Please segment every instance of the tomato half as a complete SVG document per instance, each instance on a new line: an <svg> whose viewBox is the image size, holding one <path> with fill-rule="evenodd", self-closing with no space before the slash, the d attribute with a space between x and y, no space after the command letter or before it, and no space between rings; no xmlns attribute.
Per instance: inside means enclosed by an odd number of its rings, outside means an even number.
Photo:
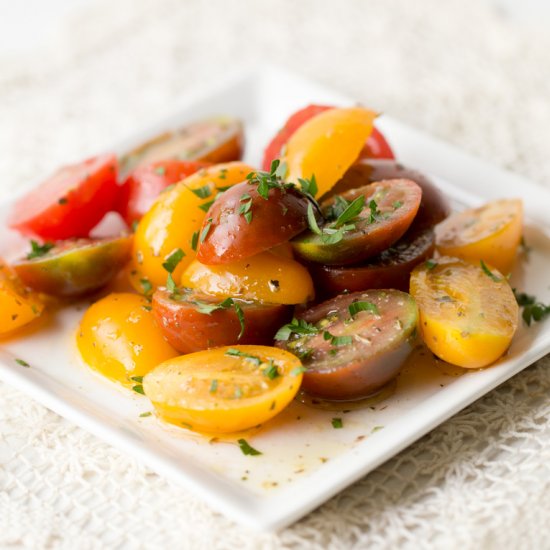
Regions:
<svg viewBox="0 0 550 550"><path fill-rule="evenodd" d="M299 389L302 378L300 361L293 355L281 349L263 346L237 346L220 348L190 354L165 362L144 377L143 385L146 394L152 402L159 416L168 422L196 431L211 433L228 433L242 431L266 422L279 413L291 402Z"/></svg>
<svg viewBox="0 0 550 550"><path fill-rule="evenodd" d="M247 301L236 298L229 301L185 289L172 293L160 287L153 295L152 307L156 320L168 342L181 353L189 353L215 347L238 344L271 344L278 328L290 318L291 308L281 304L272 304Z"/></svg>
<svg viewBox="0 0 550 550"><path fill-rule="evenodd" d="M43 303L33 294L26 289L13 270L5 263L0 258L0 335L6 334L28 324L40 316L44 308Z"/></svg>
<svg viewBox="0 0 550 550"><path fill-rule="evenodd" d="M403 237L389 248L362 264L346 266L333 266L310 263L309 269L315 282L315 288L320 295L327 297L335 296L344 292L354 292L377 288L390 288L408 291L411 271L419 264L431 257L435 250L435 235L432 228L418 229L411 227Z"/></svg>
<svg viewBox="0 0 550 550"><path fill-rule="evenodd" d="M17 201L9 219L9 226L26 235L34 235L46 240L60 240L83 237L87 237L90 231L114 206L119 189L117 182L117 160L114 154L106 154L85 160L79 163L62 167L39 186L28 193Z"/></svg>
<svg viewBox="0 0 550 550"><path fill-rule="evenodd" d="M242 123L237 119L230 117L216 117L210 119L194 122L174 131L164 133L155 137L126 154L121 160L121 172L125 174L140 166L163 160L171 160L198 161L212 163L222 163L240 160L244 145L244 137Z"/></svg>
<svg viewBox="0 0 550 550"><path fill-rule="evenodd" d="M136 230L130 271L132 284L138 291L143 292L143 285L155 287L166 285L167 273L163 265L171 254L180 249L186 254L173 272L174 279L178 281L186 267L192 262L196 255L196 250L200 240L201 225L212 202L221 193L225 194L226 189L244 180L247 174L254 170L249 166L239 161L211 166L190 176L171 189L162 194L140 222Z"/></svg>
<svg viewBox="0 0 550 550"><path fill-rule="evenodd" d="M310 105L292 114L265 149L262 166L263 170L269 170L273 160L280 158L283 154L283 150L288 140L300 126L315 116L323 112L335 108L330 106L314 105ZM360 154L360 158L380 158L393 159L394 155L392 150L382 133L374 127L372 133L368 138Z"/></svg>
<svg viewBox="0 0 550 550"><path fill-rule="evenodd" d="M209 265L232 263L250 257L288 241L293 237L307 229L307 212L310 202L303 193L291 185L268 189L265 197L259 194L258 186L245 181L229 189L211 206L203 222L197 256L198 260Z"/></svg>
<svg viewBox="0 0 550 550"><path fill-rule="evenodd" d="M411 341L418 322L418 308L409 294L396 290L372 290L339 296L316 306L299 315L298 320L282 328L277 335L278 341L277 345L299 356L307 370L304 374L303 389L315 396L335 400L349 400L363 398L378 390L395 376L412 350Z"/></svg>
<svg viewBox="0 0 550 550"><path fill-rule="evenodd" d="M139 378L164 361L179 354L167 343L154 320L150 303L144 298L134 294L111 294L90 306L84 315L77 333L77 345L83 359L88 365L110 379L119 382L128 387L132 387L141 382Z"/></svg>
<svg viewBox="0 0 550 550"><path fill-rule="evenodd" d="M504 199L491 202L479 208L469 209L451 216L436 227L436 247L441 254L457 257L476 262L482 260L494 266L502 272L508 274L513 267L521 239L523 227L523 204L521 200Z"/></svg>
<svg viewBox="0 0 550 550"><path fill-rule="evenodd" d="M327 222L316 232L309 230L292 241L295 253L300 257L309 261L331 265L344 265L358 262L376 255L390 246L403 236L415 217L421 200L422 190L417 184L410 180L388 180L367 185L357 189L353 189L340 196L332 198L321 204ZM363 200L361 209L343 223L339 221L354 201Z"/></svg>
<svg viewBox="0 0 550 550"><path fill-rule="evenodd" d="M431 262L419 266L412 272L410 289L419 306L421 334L428 348L436 355L445 361L458 366L468 368L477 368L487 366L502 356L510 344L518 324L518 306L511 288L504 276L490 266L470 263L456 258L441 257Z"/></svg>
<svg viewBox="0 0 550 550"><path fill-rule="evenodd" d="M210 164L206 163L195 161L163 160L138 167L131 173L122 186L117 203L117 210L122 216L130 228L134 222L140 220L150 208L161 192L171 185L184 179Z"/></svg>
<svg viewBox="0 0 550 550"><path fill-rule="evenodd" d="M13 267L22 281L28 286L40 292L61 297L72 297L81 296L96 290L107 284L124 266L130 260L132 244L132 237L123 236L114 238L100 239L83 239L61 242L43 254L35 257L28 257L14 263Z"/></svg>
<svg viewBox="0 0 550 550"><path fill-rule="evenodd" d="M192 262L183 274L181 282L182 286L192 288L207 294L220 297L235 297L243 299L269 303L284 304L303 304L313 299L314 291L312 279L307 269L295 260L283 257L275 253L267 251L234 263L219 265L205 265L196 260Z"/></svg>

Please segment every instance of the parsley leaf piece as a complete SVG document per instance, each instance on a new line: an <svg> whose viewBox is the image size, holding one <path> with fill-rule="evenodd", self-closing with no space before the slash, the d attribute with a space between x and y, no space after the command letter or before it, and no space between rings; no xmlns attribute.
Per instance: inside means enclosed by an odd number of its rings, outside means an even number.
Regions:
<svg viewBox="0 0 550 550"><path fill-rule="evenodd" d="M205 212L208 212L210 208L214 203L216 199L212 199L212 200L206 202L200 205L199 204L199 208Z"/></svg>
<svg viewBox="0 0 550 550"><path fill-rule="evenodd" d="M144 294L147 295L151 293L153 289L153 287L150 281L146 278L142 278L141 280L140 278L140 284L142 288Z"/></svg>
<svg viewBox="0 0 550 550"><path fill-rule="evenodd" d="M432 270L436 267L437 267L438 263L432 260L426 260L425 265L427 269L431 271Z"/></svg>
<svg viewBox="0 0 550 550"><path fill-rule="evenodd" d="M243 454L246 455L254 456L261 455L262 453L256 449L251 446L250 445L245 439L239 439L237 442Z"/></svg>
<svg viewBox="0 0 550 550"><path fill-rule="evenodd" d="M310 179L298 178L298 182L300 185L303 193L310 195L314 198L318 191L316 179L314 173Z"/></svg>
<svg viewBox="0 0 550 550"><path fill-rule="evenodd" d="M272 362L274 361L270 360L268 365L262 372L265 376L271 380L273 380L279 376L279 372L277 366Z"/></svg>
<svg viewBox="0 0 550 550"><path fill-rule="evenodd" d="M353 340L352 336L333 336L331 341L332 345L337 347L342 346L350 345L353 341Z"/></svg>
<svg viewBox="0 0 550 550"><path fill-rule="evenodd" d="M262 363L261 359L257 356L243 352L235 348L230 348L226 351L225 355L235 357L240 357L247 360L251 361L258 366Z"/></svg>
<svg viewBox="0 0 550 550"><path fill-rule="evenodd" d="M349 222L358 216L362 211L364 207L365 203L365 195L360 195L350 203L342 213L338 217L333 223L333 227L337 228Z"/></svg>
<svg viewBox="0 0 550 550"><path fill-rule="evenodd" d="M184 251L180 248L178 248L170 254L162 265L163 268L171 274L173 273L177 266L185 256Z"/></svg>
<svg viewBox="0 0 550 550"><path fill-rule="evenodd" d="M536 297L525 293L519 293L515 288L513 291L517 302L520 307L523 307L522 317L527 326L530 326L533 321L537 322L541 321L549 315L550 315L550 306L536 300Z"/></svg>
<svg viewBox="0 0 550 550"><path fill-rule="evenodd" d="M211 382L210 388L209 391L211 393L216 393L216 392L218 388L218 381L217 379L213 379Z"/></svg>
<svg viewBox="0 0 550 550"><path fill-rule="evenodd" d="M237 302L233 302L233 306L240 324L241 329L237 339L240 340L244 333L246 327L245 326L245 319L243 310Z"/></svg>
<svg viewBox="0 0 550 550"><path fill-rule="evenodd" d="M150 411L146 411L148 412L144 412L139 415L139 417L144 418L144 417L148 417L152 415L152 412Z"/></svg>
<svg viewBox="0 0 550 550"><path fill-rule="evenodd" d="M144 388L143 390L143 385L139 384L134 386L131 389L137 393L144 395L145 395Z"/></svg>
<svg viewBox="0 0 550 550"><path fill-rule="evenodd" d="M494 274L487 266L483 260L480 260L480 265L484 273L495 282L500 282L503 280L502 279Z"/></svg>
<svg viewBox="0 0 550 550"><path fill-rule="evenodd" d="M210 197L212 193L209 185L208 184L206 185L196 189L190 189L196 196L202 199Z"/></svg>
<svg viewBox="0 0 550 550"><path fill-rule="evenodd" d="M207 222L202 231L200 234L200 243L202 244L205 240L206 239L211 227L213 221L212 218L208 218Z"/></svg>
<svg viewBox="0 0 550 550"><path fill-rule="evenodd" d="M195 231L192 236L191 241L191 246L192 250L196 252L199 238L199 231Z"/></svg>
<svg viewBox="0 0 550 550"><path fill-rule="evenodd" d="M378 209L376 201L373 198L368 204L370 211L367 221L369 224L373 223L379 219L381 214L379 210Z"/></svg>
<svg viewBox="0 0 550 550"><path fill-rule="evenodd" d="M314 335L319 333L319 329L312 324L309 323L304 320L300 319L293 318L291 322L281 327L277 332L275 336L275 340L289 340L292 334L301 335Z"/></svg>
<svg viewBox="0 0 550 550"><path fill-rule="evenodd" d="M403 202L399 200L397 201L395 201L392 206L393 206L394 209L397 209L403 206Z"/></svg>
<svg viewBox="0 0 550 550"><path fill-rule="evenodd" d="M22 359L17 358L16 357L15 362L21 366L28 368L30 368L30 364L25 361Z"/></svg>
<svg viewBox="0 0 550 550"><path fill-rule="evenodd" d="M322 235L322 232L317 222L314 212L313 207L311 203L308 203L307 214L308 223L310 230L314 233L318 235Z"/></svg>
<svg viewBox="0 0 550 550"><path fill-rule="evenodd" d="M348 309L351 316L353 317L361 311L367 311L371 312L376 315L379 315L379 311L377 307L374 303L366 301L356 301L358 302L353 302L349 305Z"/></svg>
<svg viewBox="0 0 550 550"><path fill-rule="evenodd" d="M333 428L335 429L339 429L343 428L343 422L341 418L332 418L331 423Z"/></svg>
<svg viewBox="0 0 550 550"><path fill-rule="evenodd" d="M41 257L47 254L55 245L50 242L46 242L41 246L37 241L31 240L30 243L32 248L31 252L27 254L26 258L30 260L36 258Z"/></svg>
<svg viewBox="0 0 550 550"><path fill-rule="evenodd" d="M141 384L143 381L143 376L132 376L134 377L130 377L130 381L131 380L139 384Z"/></svg>
<svg viewBox="0 0 550 550"><path fill-rule="evenodd" d="M293 369L290 373L293 376L297 376L307 371L307 370L305 367L301 366Z"/></svg>
<svg viewBox="0 0 550 550"><path fill-rule="evenodd" d="M173 278L172 273L169 273L167 279L166 286L167 290L171 293L176 293L177 289L177 286Z"/></svg>

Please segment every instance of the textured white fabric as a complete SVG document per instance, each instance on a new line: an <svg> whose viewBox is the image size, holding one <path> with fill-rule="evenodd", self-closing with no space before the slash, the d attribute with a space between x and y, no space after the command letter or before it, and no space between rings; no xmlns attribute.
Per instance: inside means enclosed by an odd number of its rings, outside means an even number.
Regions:
<svg viewBox="0 0 550 550"><path fill-rule="evenodd" d="M543 25L530 28L510 22L489 3L472 0L278 1L224 0L139 1L122 0L100 4L72 22L51 46L22 61L0 55L0 196L19 191L62 162L102 149L106 144L169 111L172 102L198 85L215 84L219 74L244 64L272 61L343 90L364 103L444 138L495 163L550 186L550 36ZM550 361L546 358L498 388L292 527L277 535L252 533L232 524L187 492L161 478L6 385L0 385L0 548L115 548L332 548L550 549Z"/></svg>

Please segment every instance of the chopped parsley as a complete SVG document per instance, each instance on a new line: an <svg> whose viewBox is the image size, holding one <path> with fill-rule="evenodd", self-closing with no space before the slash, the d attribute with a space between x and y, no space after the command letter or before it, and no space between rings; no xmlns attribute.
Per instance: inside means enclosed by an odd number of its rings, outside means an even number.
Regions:
<svg viewBox="0 0 550 550"><path fill-rule="evenodd" d="M252 217L252 213L251 209L252 205L252 197L247 193L243 193L240 198L240 204L238 214L243 215L247 223L250 224Z"/></svg>
<svg viewBox="0 0 550 550"><path fill-rule="evenodd" d="M144 417L148 417L152 415L152 412L150 411L146 411L148 412L144 412L139 415L139 417L144 418Z"/></svg>
<svg viewBox="0 0 550 550"><path fill-rule="evenodd" d="M292 334L295 334L300 336L309 335L314 335L318 333L319 329L312 324L305 321L305 320L293 318L291 322L281 327L277 332L275 336L275 340L289 340Z"/></svg>
<svg viewBox="0 0 550 550"><path fill-rule="evenodd" d="M143 381L143 376L132 376L134 377L130 377L130 381L131 380L139 384L141 384Z"/></svg>
<svg viewBox="0 0 550 550"><path fill-rule="evenodd" d="M210 208L214 203L216 199L216 198L213 199L200 205L199 204L199 208L205 212L208 212Z"/></svg>
<svg viewBox="0 0 550 550"><path fill-rule="evenodd" d="M241 329L237 339L240 339L244 333L245 327L245 319L243 310L238 303L231 298L228 298L217 304L214 304L197 300L192 302L200 313L211 315L214 311L226 309L233 307L239 321Z"/></svg>
<svg viewBox="0 0 550 550"><path fill-rule="evenodd" d="M218 388L218 381L217 379L213 379L211 382L210 388L209 391L211 393L216 393L216 392Z"/></svg>
<svg viewBox="0 0 550 550"><path fill-rule="evenodd" d="M403 206L403 202L399 200L393 203L393 208L396 209L401 208L399 207Z"/></svg>
<svg viewBox="0 0 550 550"><path fill-rule="evenodd" d="M331 423L333 428L335 429L339 429L343 428L343 422L341 418L332 418Z"/></svg>
<svg viewBox="0 0 550 550"><path fill-rule="evenodd" d="M192 250L196 252L199 238L199 231L195 231L192 236L191 241L191 246Z"/></svg>
<svg viewBox="0 0 550 550"><path fill-rule="evenodd" d="M166 287L169 292L173 294L177 294L177 286L173 278L172 273L169 273L167 277Z"/></svg>
<svg viewBox="0 0 550 550"><path fill-rule="evenodd" d="M197 197L202 199L210 197L212 193L210 187L210 185L206 185L196 189L190 189Z"/></svg>
<svg viewBox="0 0 550 550"><path fill-rule="evenodd" d="M36 241L32 240L30 241L31 247L31 252L27 254L26 258L30 260L36 258L41 257L47 254L55 245L50 242L45 242L42 246Z"/></svg>
<svg viewBox="0 0 550 550"><path fill-rule="evenodd" d="M59 199L58 202L59 205L64 205L68 203L68 199L65 197L63 197Z"/></svg>
<svg viewBox="0 0 550 550"><path fill-rule="evenodd" d="M15 362L21 366L28 368L30 367L30 364L23 360L24 359L17 358L16 357Z"/></svg>
<svg viewBox="0 0 550 550"><path fill-rule="evenodd" d="M349 305L348 309L352 318L358 313L362 311L367 311L379 316L379 311L377 307L374 303L366 301L356 301L358 302L353 302Z"/></svg>
<svg viewBox="0 0 550 550"><path fill-rule="evenodd" d="M259 366L262 362L260 358L257 356L249 354L245 352L243 352L235 348L230 348L226 351L225 355L235 357L240 357L251 361L257 365Z"/></svg>
<svg viewBox="0 0 550 550"><path fill-rule="evenodd" d="M293 376L297 376L307 371L306 367L300 366L293 369L290 374Z"/></svg>
<svg viewBox="0 0 550 550"><path fill-rule="evenodd" d="M261 452L251 446L250 445L245 439L239 439L237 442L240 448L241 452L245 455L255 456L263 454Z"/></svg>
<svg viewBox="0 0 550 550"><path fill-rule="evenodd" d="M279 376L279 372L277 367L272 360L270 360L268 365L262 372L265 376L271 380L273 380Z"/></svg>
<svg viewBox="0 0 550 550"><path fill-rule="evenodd" d="M500 282L503 280L502 279L494 274L487 266L483 260L480 260L480 265L484 273L495 282Z"/></svg>
<svg viewBox="0 0 550 550"><path fill-rule="evenodd" d="M166 259L166 260L162 265L163 268L171 274L173 273L177 266L185 256L184 251L180 248L178 248L170 254Z"/></svg>
<svg viewBox="0 0 550 550"><path fill-rule="evenodd" d="M318 187L314 173L310 179L298 178L298 182L300 185L303 193L314 198L318 191Z"/></svg>
<svg viewBox="0 0 550 550"><path fill-rule="evenodd" d="M140 278L140 284L145 295L150 294L153 289L153 287L150 281L146 278L142 278L141 280Z"/></svg>
<svg viewBox="0 0 550 550"><path fill-rule="evenodd" d="M350 345L353 341L353 337L348 335L344 336L336 336L332 335L329 331L324 331L323 336L324 340L330 341L333 346L337 347L341 346Z"/></svg>
<svg viewBox="0 0 550 550"><path fill-rule="evenodd" d="M337 218L332 225L334 228L338 228L350 222L356 218L362 211L364 207L365 203L365 195L360 195L350 203L346 208Z"/></svg>
<svg viewBox="0 0 550 550"><path fill-rule="evenodd" d="M379 220L381 215L381 213L378 209L377 204L373 198L368 204L370 211L367 221L370 225L371 224Z"/></svg>
<svg viewBox="0 0 550 550"><path fill-rule="evenodd" d="M200 243L203 243L207 237L211 227L213 221L212 218L208 218L207 222L200 234Z"/></svg>
<svg viewBox="0 0 550 550"><path fill-rule="evenodd" d="M166 174L166 170L165 166L159 166L154 169L154 171L155 173L161 176L163 176Z"/></svg>
<svg viewBox="0 0 550 550"><path fill-rule="evenodd" d="M427 269L431 271L432 270L436 267L437 267L438 263L432 260L426 260L425 265Z"/></svg>
<svg viewBox="0 0 550 550"><path fill-rule="evenodd" d="M517 292L516 289L513 289L518 305L523 308L522 317L527 326L530 326L533 321L537 322L541 321L549 315L550 315L550 306L538 301L535 296L524 293Z"/></svg>
<svg viewBox="0 0 550 550"><path fill-rule="evenodd" d="M257 186L258 194L265 200L269 200L269 193L270 189L277 189L284 190L293 187L293 184L287 184L282 181L282 174L286 175L286 164L281 164L279 158L272 161L269 172L262 171L252 172L245 176L249 183Z"/></svg>
<svg viewBox="0 0 550 550"><path fill-rule="evenodd" d="M140 394L145 395L144 388L143 390L143 385L139 384L138 385L134 385L132 388L133 391Z"/></svg>

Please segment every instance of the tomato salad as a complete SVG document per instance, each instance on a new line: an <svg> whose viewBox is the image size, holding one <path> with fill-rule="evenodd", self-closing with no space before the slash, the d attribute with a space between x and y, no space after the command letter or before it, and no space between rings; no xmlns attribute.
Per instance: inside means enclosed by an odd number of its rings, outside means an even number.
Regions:
<svg viewBox="0 0 550 550"><path fill-rule="evenodd" d="M489 367L507 351L518 325L518 304L507 277L515 262L522 233L522 201L506 199L452 215L446 198L426 175L398 163L386 137L376 127L376 113L361 107L345 108L311 105L293 114L265 149L261 170L242 161L244 143L242 122L229 117L206 119L154 138L121 158L107 153L61 169L14 206L10 226L32 239L29 252L11 265L0 262L0 334L10 334L35 321L55 298L59 304L86 295L93 298L75 334L82 360L108 378L149 399L160 418L178 426L203 433L234 433L265 423L286 407L300 391L320 399L342 402L360 400L381 391L397 374L420 340L441 360L465 368ZM106 213L116 211L127 224L126 233L96 240L89 235ZM116 278L116 292L97 292ZM549 312L542 308L535 316L536 320Z"/></svg>

